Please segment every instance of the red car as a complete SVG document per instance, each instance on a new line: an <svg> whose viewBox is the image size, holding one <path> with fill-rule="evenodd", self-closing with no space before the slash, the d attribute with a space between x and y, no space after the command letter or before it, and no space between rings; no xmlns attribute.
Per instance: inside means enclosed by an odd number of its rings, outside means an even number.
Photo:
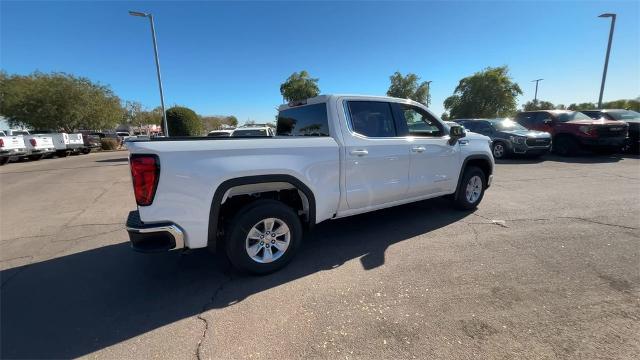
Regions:
<svg viewBox="0 0 640 360"><path fill-rule="evenodd" d="M529 129L549 132L552 136L552 150L559 155L568 156L574 155L582 148L614 152L620 151L625 145L627 141L628 126L625 122L602 119L595 120L581 112L564 110L542 110L538 111L527 111L519 113L514 120Z"/></svg>

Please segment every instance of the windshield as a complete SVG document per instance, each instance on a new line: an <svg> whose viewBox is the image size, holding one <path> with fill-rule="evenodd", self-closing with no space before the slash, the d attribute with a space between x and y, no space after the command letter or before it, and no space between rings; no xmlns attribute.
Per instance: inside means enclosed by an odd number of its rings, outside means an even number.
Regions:
<svg viewBox="0 0 640 360"><path fill-rule="evenodd" d="M267 136L267 134L266 130L262 129L256 129L252 130L236 130L233 132L233 136Z"/></svg>
<svg viewBox="0 0 640 360"><path fill-rule="evenodd" d="M501 131L522 130L527 130L526 128L515 122L509 119L498 121L493 121L491 122L494 127L498 130Z"/></svg>
<svg viewBox="0 0 640 360"><path fill-rule="evenodd" d="M610 111L606 113L609 115L614 119L617 120L623 120L640 119L640 113L634 111L628 110L624 110L620 111Z"/></svg>
<svg viewBox="0 0 640 360"><path fill-rule="evenodd" d="M26 131L12 131L13 135L28 135L30 134Z"/></svg>
<svg viewBox="0 0 640 360"><path fill-rule="evenodd" d="M559 122L566 122L574 120L592 120L592 118L580 112L564 112L562 113L557 113L556 116Z"/></svg>

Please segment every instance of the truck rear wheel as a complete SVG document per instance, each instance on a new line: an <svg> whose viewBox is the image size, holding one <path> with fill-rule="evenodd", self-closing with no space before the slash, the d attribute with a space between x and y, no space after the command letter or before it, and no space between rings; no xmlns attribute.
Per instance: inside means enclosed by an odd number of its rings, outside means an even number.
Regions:
<svg viewBox="0 0 640 360"><path fill-rule="evenodd" d="M278 201L265 199L249 204L239 211L233 219L227 231L226 246L226 252L232 264L239 270L255 274L266 274L276 271L283 267L292 259L301 243L303 231L301 221L293 209Z"/></svg>
<svg viewBox="0 0 640 360"><path fill-rule="evenodd" d="M484 173L480 168L473 166L469 166L464 171L460 185L454 201L454 206L460 210L468 210L475 209L482 199L486 188L486 177Z"/></svg>

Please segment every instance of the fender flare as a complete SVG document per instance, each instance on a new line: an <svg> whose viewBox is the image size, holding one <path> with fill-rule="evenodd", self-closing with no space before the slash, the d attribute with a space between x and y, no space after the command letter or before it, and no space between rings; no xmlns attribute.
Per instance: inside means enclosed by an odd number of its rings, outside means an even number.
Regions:
<svg viewBox="0 0 640 360"><path fill-rule="evenodd" d="M297 178L293 176L284 174L273 174L271 175L262 175L233 178L222 182L217 188L214 194L210 210L208 234L208 245L210 249L216 249L217 244L218 222L222 200L226 192L230 189L237 186L253 184L277 182L285 182L292 185L305 194L309 203L308 223L310 228L315 224L316 214L316 203L314 194L308 186Z"/></svg>
<svg viewBox="0 0 640 360"><path fill-rule="evenodd" d="M487 177L493 173L493 169L494 165L488 155L480 154L476 154L474 155L470 155L465 158L462 164L459 175L458 182L455 193L454 194L454 198L457 199L459 192L460 194L460 189L462 185L462 178L465 170L469 161L474 160L483 160L487 162L490 166L490 173L486 174Z"/></svg>

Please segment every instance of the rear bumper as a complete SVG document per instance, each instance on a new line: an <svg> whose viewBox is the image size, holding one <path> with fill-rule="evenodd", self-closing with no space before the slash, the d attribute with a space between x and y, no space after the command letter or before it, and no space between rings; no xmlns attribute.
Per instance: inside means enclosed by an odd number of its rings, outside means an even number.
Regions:
<svg viewBox="0 0 640 360"><path fill-rule="evenodd" d="M37 149L32 149L30 150L30 154L44 154L51 153L55 152L55 148L41 148Z"/></svg>
<svg viewBox="0 0 640 360"><path fill-rule="evenodd" d="M18 148L20 149L16 149L2 150L0 152L0 156L4 157L8 157L25 155L28 153L27 152L26 148Z"/></svg>
<svg viewBox="0 0 640 360"><path fill-rule="evenodd" d="M177 225L169 222L148 224L143 223L140 218L139 211L135 210L130 212L127 220L126 227L128 233L132 248L137 251L147 253L163 252L171 250L178 250L184 248L184 233Z"/></svg>

